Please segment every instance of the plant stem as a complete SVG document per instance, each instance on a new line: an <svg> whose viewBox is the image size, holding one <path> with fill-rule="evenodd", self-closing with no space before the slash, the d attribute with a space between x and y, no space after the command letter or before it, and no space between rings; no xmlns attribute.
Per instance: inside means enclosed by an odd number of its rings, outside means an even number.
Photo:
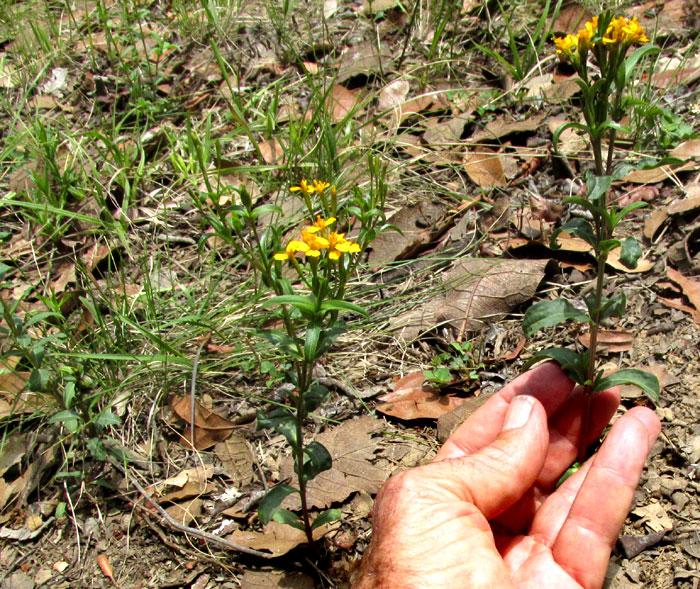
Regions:
<svg viewBox="0 0 700 589"><path fill-rule="evenodd" d="M307 500L306 485L306 481L303 468L304 464L303 422L305 417L304 406L304 394L307 390L310 383L313 366L306 363L298 367L299 388L297 404L296 435L297 441L295 461L297 465L297 471L302 514L302 519L307 540L312 547L315 547L310 520Z"/></svg>

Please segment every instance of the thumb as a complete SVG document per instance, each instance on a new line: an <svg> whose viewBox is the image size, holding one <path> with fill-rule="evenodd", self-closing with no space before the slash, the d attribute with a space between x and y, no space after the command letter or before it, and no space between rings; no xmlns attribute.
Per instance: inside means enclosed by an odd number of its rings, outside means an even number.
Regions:
<svg viewBox="0 0 700 589"><path fill-rule="evenodd" d="M549 434L545 409L537 399L528 395L520 395L513 398L505 415L501 431L492 443L476 452L462 457L444 460L431 465L446 490L450 490L458 499L475 505L488 520L496 517L517 502L534 483L544 464L549 444ZM438 470L444 469L444 473L438 474Z"/></svg>

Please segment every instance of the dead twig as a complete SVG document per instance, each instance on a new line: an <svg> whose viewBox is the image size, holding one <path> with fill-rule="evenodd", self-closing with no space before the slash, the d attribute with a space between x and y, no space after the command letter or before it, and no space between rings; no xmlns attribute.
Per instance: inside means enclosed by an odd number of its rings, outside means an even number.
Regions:
<svg viewBox="0 0 700 589"><path fill-rule="evenodd" d="M210 533L191 527L180 524L167 513L133 477L129 477L124 466L111 456L107 459L116 469L120 471L139 492L142 496L158 513L168 524L171 527L184 533L193 535L236 551L266 559L271 559L275 557L273 555L242 546Z"/></svg>

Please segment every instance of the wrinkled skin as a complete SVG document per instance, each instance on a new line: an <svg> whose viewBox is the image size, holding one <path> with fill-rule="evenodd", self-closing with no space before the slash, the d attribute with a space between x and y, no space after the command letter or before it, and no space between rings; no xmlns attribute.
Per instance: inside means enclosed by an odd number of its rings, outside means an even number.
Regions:
<svg viewBox="0 0 700 589"><path fill-rule="evenodd" d="M397 474L386 482L375 501L372 540L354 577L354 589L532 588L537 589L601 588L612 548L627 514L646 458L660 431L660 422L652 410L636 406L617 420L599 451L558 489L554 488L561 474L577 457L584 398L556 364L547 363L519 377L491 398L447 440L432 463ZM588 444L597 439L619 405L619 392L614 388L593 396Z"/></svg>

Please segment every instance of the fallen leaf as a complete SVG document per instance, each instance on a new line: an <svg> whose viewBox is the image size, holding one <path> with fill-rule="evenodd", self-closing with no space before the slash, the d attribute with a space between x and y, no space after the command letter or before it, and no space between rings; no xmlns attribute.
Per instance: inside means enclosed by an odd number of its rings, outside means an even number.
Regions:
<svg viewBox="0 0 700 589"><path fill-rule="evenodd" d="M194 445L197 450L205 450L224 440L230 436L235 426L232 422L209 410L196 399L195 404L194 433ZM185 448L190 448L191 430L192 421L191 416L191 401L189 396L174 396L171 401L171 408L176 415L190 425L181 435L180 442Z"/></svg>
<svg viewBox="0 0 700 589"><path fill-rule="evenodd" d="M696 56L692 58L670 57L663 57L659 58L655 65L651 79L651 84L658 88L669 89L679 85L687 85L691 84L700 78L700 58Z"/></svg>
<svg viewBox="0 0 700 589"><path fill-rule="evenodd" d="M676 283L682 288L683 292L690 302L695 308L696 310L700 311L700 282L686 277L675 269L669 267L667 270L667 275L669 279Z"/></svg>
<svg viewBox="0 0 700 589"><path fill-rule="evenodd" d="M685 196L681 198L673 200L666 208L667 214L680 214L700 208L700 183L694 182L685 186Z"/></svg>
<svg viewBox="0 0 700 589"><path fill-rule="evenodd" d="M422 371L408 374L395 383L392 393L384 394L377 399L385 402L375 407L377 411L403 420L422 419L437 419L442 415L449 412L466 401L466 399L441 395L439 390L426 382Z"/></svg>
<svg viewBox="0 0 700 589"><path fill-rule="evenodd" d="M225 538L245 547L260 551L264 551L276 556L282 556L298 546L307 543L306 536L304 532L288 525L272 521L264 527L263 532L236 530ZM339 522L321 526L313 530L313 536L316 541L321 538L330 531L339 527Z"/></svg>
<svg viewBox="0 0 700 589"><path fill-rule="evenodd" d="M622 330L600 330L597 339L599 347L614 353L627 351L632 349L635 338L635 333ZM578 336L579 342L588 349L590 343L590 332L586 332Z"/></svg>
<svg viewBox="0 0 700 589"><path fill-rule="evenodd" d="M237 434L232 434L226 441L217 443L215 447L215 452L222 464L223 470L236 485L236 486L241 487L251 482L253 478L253 457L250 449L244 437Z"/></svg>
<svg viewBox="0 0 700 589"><path fill-rule="evenodd" d="M665 165L650 169L646 169L634 170L622 178L622 182L628 182L641 184L645 184L661 182L667 179L673 178L674 175L680 172L694 170L696 166L695 162L689 161L683 164L675 166Z"/></svg>
<svg viewBox="0 0 700 589"><path fill-rule="evenodd" d="M506 177L502 160L503 155L485 147L481 147L478 151L471 151L467 149L463 158L463 165L470 179L481 188L486 188L503 187L506 183Z"/></svg>
<svg viewBox="0 0 700 589"><path fill-rule="evenodd" d="M644 524L653 531L656 532L673 529L673 520L669 517L664 508L660 503L651 503L647 505L637 507L631 511L631 514L642 519Z"/></svg>
<svg viewBox="0 0 700 589"><path fill-rule="evenodd" d="M612 250L609 254L606 264L619 271L627 273L641 273L649 271L654 267L654 263L648 259L642 258L638 259L636 268L631 269L627 267L620 261L621 247L619 247Z"/></svg>
<svg viewBox="0 0 700 589"><path fill-rule="evenodd" d="M391 71L393 64L393 58L390 50L387 44L382 44L381 49L378 49L373 42L366 42L355 47L347 51L342 55L340 65L336 79L338 83L343 84L348 80L360 76L369 77L373 75Z"/></svg>
<svg viewBox="0 0 700 589"><path fill-rule="evenodd" d="M658 209L655 209L649 217L645 219L643 231L643 236L651 241L654 237L659 229L668 218L669 214L665 208Z"/></svg>
<svg viewBox="0 0 700 589"><path fill-rule="evenodd" d="M201 498L196 497L185 502L168 506L165 510L177 523L184 525L188 525L196 518L201 515L203 502Z"/></svg>
<svg viewBox="0 0 700 589"><path fill-rule="evenodd" d="M532 297L543 277L547 260L510 260L462 258L443 277L442 293L431 300L390 320L389 329L400 334L405 340L410 341L437 327L447 328L454 338L463 333L481 329L489 322L496 321Z"/></svg>
<svg viewBox="0 0 700 589"><path fill-rule="evenodd" d="M325 431L314 439L324 446L332 456L332 468L317 475L307 486L309 505L314 508L328 508L332 503L342 502L353 493L362 490L374 495L391 473L376 464L376 454L379 448L379 439L377 435L385 426L381 420L368 416L349 420L335 428ZM280 469L280 478L296 478L291 457L283 462ZM286 508L296 510L300 508L299 494L292 494L287 497L282 505Z"/></svg>
<svg viewBox="0 0 700 589"><path fill-rule="evenodd" d="M337 83L332 89L327 101L327 106L331 114L331 118L333 122L339 122L345 119L355 108L358 98L358 94Z"/></svg>
<svg viewBox="0 0 700 589"><path fill-rule="evenodd" d="M681 143L673 149L671 151L669 155L681 159L700 158L700 139L693 139Z"/></svg>
<svg viewBox="0 0 700 589"><path fill-rule="evenodd" d="M480 143L487 141L499 140L511 134L537 131L545 118L545 114L541 114L533 116L520 120L512 120L509 115L504 114L489 122L485 125L484 129L475 133L469 140L470 143Z"/></svg>
<svg viewBox="0 0 700 589"><path fill-rule="evenodd" d="M567 128L559 136L557 147L558 151L567 156L576 155L587 147L587 142L585 137L572 128ZM560 118L549 121L548 126L551 133L554 134L558 128L568 121Z"/></svg>
<svg viewBox="0 0 700 589"><path fill-rule="evenodd" d="M571 3L562 7L558 14L556 19L552 24L552 31L559 33L574 33L583 27L585 22L590 21L593 15L584 5L577 3Z"/></svg>
<svg viewBox="0 0 700 589"><path fill-rule="evenodd" d="M402 118L400 108L407 96L410 88L408 81L401 79L397 79L390 83L382 89L379 95L377 103L377 108L380 112L393 110L398 118Z"/></svg>
<svg viewBox="0 0 700 589"><path fill-rule="evenodd" d="M362 11L366 14L375 14L395 7L400 4L400 0L365 0L362 7Z"/></svg>
<svg viewBox="0 0 700 589"><path fill-rule="evenodd" d="M281 144L277 138L272 138L272 139L259 143L258 147L264 160L267 164L284 163L284 151Z"/></svg>

